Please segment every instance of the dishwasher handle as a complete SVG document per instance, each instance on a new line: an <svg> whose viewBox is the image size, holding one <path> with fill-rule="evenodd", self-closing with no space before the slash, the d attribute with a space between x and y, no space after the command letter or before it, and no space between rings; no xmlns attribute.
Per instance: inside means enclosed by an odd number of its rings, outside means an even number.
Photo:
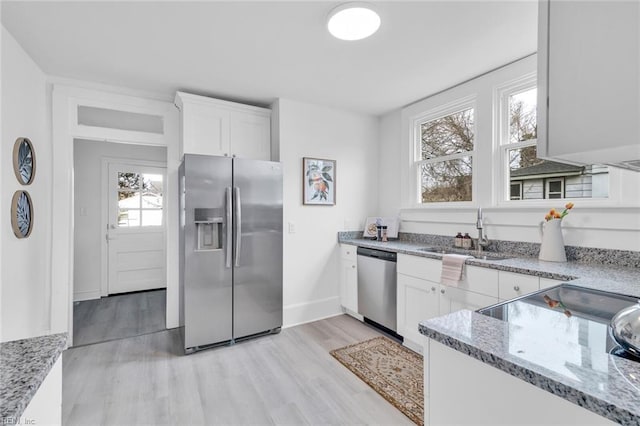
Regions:
<svg viewBox="0 0 640 426"><path fill-rule="evenodd" d="M367 248L363 247L357 247L357 255L360 256L370 257L392 262L397 262L397 253L374 249Z"/></svg>

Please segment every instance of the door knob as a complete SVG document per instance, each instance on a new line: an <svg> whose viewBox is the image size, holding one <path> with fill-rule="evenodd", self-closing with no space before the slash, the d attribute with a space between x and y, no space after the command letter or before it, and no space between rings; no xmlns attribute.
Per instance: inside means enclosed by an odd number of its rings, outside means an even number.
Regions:
<svg viewBox="0 0 640 426"><path fill-rule="evenodd" d="M445 291L446 290L442 289L439 291L443 294L445 294Z"/></svg>
<svg viewBox="0 0 640 426"><path fill-rule="evenodd" d="M519 291L520 289L520 287L516 285L517 286L515 286L512 288L516 291Z"/></svg>

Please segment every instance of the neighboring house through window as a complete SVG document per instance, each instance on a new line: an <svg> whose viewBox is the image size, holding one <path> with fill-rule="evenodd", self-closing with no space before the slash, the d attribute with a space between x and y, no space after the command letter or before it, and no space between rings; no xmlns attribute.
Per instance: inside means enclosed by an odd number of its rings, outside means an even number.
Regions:
<svg viewBox="0 0 640 426"><path fill-rule="evenodd" d="M606 198L608 194L608 170L606 166L577 166L540 159L537 155L537 92L535 75L531 74L513 83L509 83L499 89L501 129L500 152L505 172L505 199L512 200L558 199L565 198Z"/></svg>

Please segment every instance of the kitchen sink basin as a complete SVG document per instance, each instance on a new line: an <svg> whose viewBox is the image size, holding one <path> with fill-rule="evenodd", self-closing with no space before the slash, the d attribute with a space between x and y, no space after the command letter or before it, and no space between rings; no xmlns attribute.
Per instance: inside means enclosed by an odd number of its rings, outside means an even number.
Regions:
<svg viewBox="0 0 640 426"><path fill-rule="evenodd" d="M426 247L421 247L416 250L426 252L437 254L458 254L470 256L476 259L481 260L486 260L491 261L502 260L511 258L516 257L505 253L494 253L486 252L478 253L474 251L467 250L461 249L455 249L436 247L428 246Z"/></svg>

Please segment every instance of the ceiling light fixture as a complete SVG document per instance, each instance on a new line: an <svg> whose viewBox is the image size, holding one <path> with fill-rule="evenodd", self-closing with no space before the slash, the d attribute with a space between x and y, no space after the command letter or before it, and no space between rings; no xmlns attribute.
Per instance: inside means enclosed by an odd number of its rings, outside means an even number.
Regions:
<svg viewBox="0 0 640 426"><path fill-rule="evenodd" d="M358 2L349 2L341 5L333 9L330 13L328 17L327 27L329 32L338 39L351 41L363 39L370 36L376 32L380 26L381 21L379 16L372 8L370 4Z"/></svg>

